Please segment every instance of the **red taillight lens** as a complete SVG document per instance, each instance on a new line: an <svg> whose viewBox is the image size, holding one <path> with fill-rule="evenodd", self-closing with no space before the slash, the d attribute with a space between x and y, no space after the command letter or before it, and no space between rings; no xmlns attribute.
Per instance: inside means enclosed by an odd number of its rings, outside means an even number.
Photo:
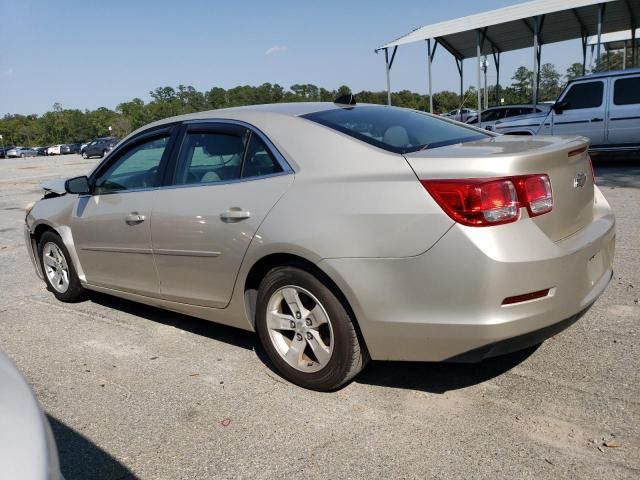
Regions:
<svg viewBox="0 0 640 480"><path fill-rule="evenodd" d="M518 200L516 190L512 181L508 179L465 179L463 180L421 180L422 184L448 215L456 221L465 225L474 226L484 226L508 223L517 220L519 216Z"/></svg>
<svg viewBox="0 0 640 480"><path fill-rule="evenodd" d="M516 181L518 188L519 199L522 204L527 206L529 214L531 217L543 214L552 210L553 206L553 198L550 181L547 175L534 175L517 178Z"/></svg>
<svg viewBox="0 0 640 480"><path fill-rule="evenodd" d="M549 177L545 174L525 176L499 178L440 180L421 180L422 184L446 213L454 220L459 223L470 226L483 226L498 225L516 221L519 217L519 211L521 207L526 207L530 217L545 214L553 209L553 196Z"/></svg>

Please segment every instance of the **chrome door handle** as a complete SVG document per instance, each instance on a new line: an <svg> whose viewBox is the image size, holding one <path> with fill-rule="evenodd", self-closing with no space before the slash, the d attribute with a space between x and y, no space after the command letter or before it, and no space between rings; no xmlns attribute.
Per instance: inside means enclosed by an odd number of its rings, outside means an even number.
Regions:
<svg viewBox="0 0 640 480"><path fill-rule="evenodd" d="M245 211L238 207L233 207L228 210L220 215L221 220L225 222L235 222L250 218L250 211Z"/></svg>
<svg viewBox="0 0 640 480"><path fill-rule="evenodd" d="M133 212L130 214L126 216L125 221L128 225L135 225L141 223L145 220L145 216L140 214L137 212Z"/></svg>

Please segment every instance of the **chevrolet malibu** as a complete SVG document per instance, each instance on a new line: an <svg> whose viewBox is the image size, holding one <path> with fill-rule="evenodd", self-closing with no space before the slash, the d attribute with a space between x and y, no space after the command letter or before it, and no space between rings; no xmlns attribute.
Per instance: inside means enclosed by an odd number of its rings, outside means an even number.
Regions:
<svg viewBox="0 0 640 480"><path fill-rule="evenodd" d="M196 113L152 123L127 137L87 175L45 185L45 196L28 209L25 230L26 246L37 273L61 302L76 302L89 289L256 332L270 360L282 375L298 385L317 390L333 390L353 378L370 360L477 361L540 343L571 325L596 301L611 279L616 223L611 209L595 183L585 138L502 136L418 111L350 102L264 105Z"/></svg>

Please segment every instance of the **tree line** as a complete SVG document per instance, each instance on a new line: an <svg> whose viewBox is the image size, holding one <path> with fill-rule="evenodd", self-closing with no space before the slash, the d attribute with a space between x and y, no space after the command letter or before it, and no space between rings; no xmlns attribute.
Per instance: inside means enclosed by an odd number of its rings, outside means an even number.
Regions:
<svg viewBox="0 0 640 480"><path fill-rule="evenodd" d="M84 142L93 138L111 134L118 137L123 137L143 125L167 117L206 110L254 104L316 101L331 102L341 95L353 92L346 84L333 91L311 84L296 84L287 89L278 84L265 83L259 86L244 85L228 89L214 87L207 91L199 91L192 86L178 85L176 89L170 86L159 87L150 92L150 101L146 102L139 98L121 103L113 110L103 107L92 110L66 109L58 103L54 104L52 110L40 115L6 114L0 121L0 132L4 137L3 144L29 146ZM488 90L489 105L496 105L504 98L504 104L531 103L533 72L522 65L516 70L509 85L503 86L489 85ZM551 63L541 65L538 101L550 101L556 98L566 82L582 74L582 65L578 63L572 64L562 76ZM464 106L474 108L477 96L475 87L470 87L463 95L447 90L433 94L434 112L442 113ZM391 93L391 101L393 105L425 111L429 109L429 95L403 90ZM354 92L358 102L380 104L387 104L387 91L364 91ZM622 55L618 53L606 53L595 63L598 70L620 69L622 65Z"/></svg>

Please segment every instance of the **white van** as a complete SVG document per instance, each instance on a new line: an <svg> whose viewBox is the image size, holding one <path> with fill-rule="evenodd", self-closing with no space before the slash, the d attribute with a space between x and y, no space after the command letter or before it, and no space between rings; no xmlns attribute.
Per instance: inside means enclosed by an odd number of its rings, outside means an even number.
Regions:
<svg viewBox="0 0 640 480"><path fill-rule="evenodd" d="M591 142L590 150L595 152L602 151L619 151L640 150L640 68L612 71L593 74L577 78L569 82L549 112L545 114L533 114L516 117L497 122L494 129L495 133L534 135L581 135L590 138Z"/></svg>

